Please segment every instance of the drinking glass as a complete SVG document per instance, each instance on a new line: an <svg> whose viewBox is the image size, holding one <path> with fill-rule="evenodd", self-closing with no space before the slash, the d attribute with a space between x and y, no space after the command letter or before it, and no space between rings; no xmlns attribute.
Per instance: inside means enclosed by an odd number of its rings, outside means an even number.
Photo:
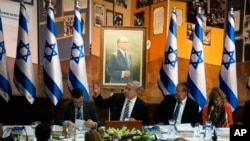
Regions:
<svg viewBox="0 0 250 141"><path fill-rule="evenodd" d="M175 138L176 130L175 132L175 128L174 125L175 127L175 122L177 122L173 119L169 119L169 125L170 125L168 133L169 134L169 138Z"/></svg>
<svg viewBox="0 0 250 141"><path fill-rule="evenodd" d="M195 137L199 138L200 136L200 123L195 123L194 128L194 137Z"/></svg>
<svg viewBox="0 0 250 141"><path fill-rule="evenodd" d="M205 139L207 140L211 140L212 134L211 136L212 132L211 134L212 129L211 131L212 123L211 121L206 121L205 134Z"/></svg>
<svg viewBox="0 0 250 141"><path fill-rule="evenodd" d="M77 128L79 132L79 134L78 138L84 138L84 134L83 133L84 127L82 126L78 126Z"/></svg>

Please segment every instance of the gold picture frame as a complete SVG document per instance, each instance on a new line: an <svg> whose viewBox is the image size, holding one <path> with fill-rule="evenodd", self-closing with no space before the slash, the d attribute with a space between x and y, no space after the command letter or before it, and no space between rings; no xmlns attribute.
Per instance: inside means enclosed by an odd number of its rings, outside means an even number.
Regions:
<svg viewBox="0 0 250 141"><path fill-rule="evenodd" d="M100 66L100 82L102 88L118 89L122 89L126 86L127 82L131 80L135 80L139 82L142 88L146 87L145 86L145 75L146 53L146 27L127 27L103 26L101 29L101 50L100 59L101 57ZM121 54L117 46L119 41L119 37L123 37L127 38L128 42L128 46L127 53L129 54L130 62L129 60L131 66L129 67L130 75L130 79L126 79L122 74L124 63L122 59ZM113 81L117 79L119 81Z"/></svg>

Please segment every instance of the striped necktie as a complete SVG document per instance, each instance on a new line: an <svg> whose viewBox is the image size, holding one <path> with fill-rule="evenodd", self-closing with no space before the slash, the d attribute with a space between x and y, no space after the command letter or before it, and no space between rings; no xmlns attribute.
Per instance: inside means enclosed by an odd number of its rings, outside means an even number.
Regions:
<svg viewBox="0 0 250 141"><path fill-rule="evenodd" d="M123 119L128 118L129 111L129 107L130 101L128 100L125 106L124 112L123 115Z"/></svg>

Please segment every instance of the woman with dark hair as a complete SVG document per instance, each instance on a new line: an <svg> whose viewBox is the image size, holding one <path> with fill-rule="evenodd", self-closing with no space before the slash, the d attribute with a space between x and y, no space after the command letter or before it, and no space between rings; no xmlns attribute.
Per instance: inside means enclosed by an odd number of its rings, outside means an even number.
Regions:
<svg viewBox="0 0 250 141"><path fill-rule="evenodd" d="M221 89L217 87L214 87L210 93L209 96L209 100L207 104L203 107L202 114L202 121L204 125L206 121L212 121L213 125L216 127L229 127L233 124L233 120L232 111L231 107L229 103L225 101L226 96L225 95Z"/></svg>

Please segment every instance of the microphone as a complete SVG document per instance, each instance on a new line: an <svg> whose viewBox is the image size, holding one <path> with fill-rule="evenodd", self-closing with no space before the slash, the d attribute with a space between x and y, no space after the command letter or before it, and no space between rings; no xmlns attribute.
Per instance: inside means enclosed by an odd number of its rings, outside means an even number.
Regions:
<svg viewBox="0 0 250 141"><path fill-rule="evenodd" d="M26 139L26 141L28 141L28 137L27 132L25 126L22 126L23 129L25 133Z"/></svg>

